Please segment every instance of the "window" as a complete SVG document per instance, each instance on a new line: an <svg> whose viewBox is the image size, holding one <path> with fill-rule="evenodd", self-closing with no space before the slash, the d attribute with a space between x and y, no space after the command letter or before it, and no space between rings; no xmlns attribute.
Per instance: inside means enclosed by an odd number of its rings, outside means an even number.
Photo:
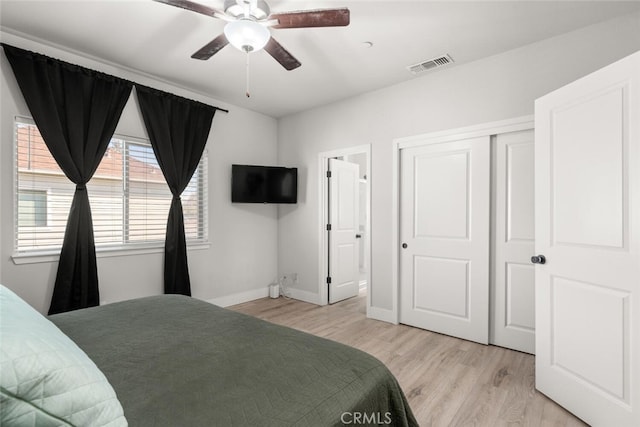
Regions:
<svg viewBox="0 0 640 427"><path fill-rule="evenodd" d="M18 223L19 227L43 227L47 226L47 191L22 190L18 195Z"/></svg>
<svg viewBox="0 0 640 427"><path fill-rule="evenodd" d="M149 142L141 139L113 136L97 170L87 186L92 213L95 240L97 248L106 247L135 247L162 246L165 238L166 224L172 197ZM15 252L21 253L61 248L68 215L76 186L66 178L49 152L35 124L25 119L18 119L15 124L16 153L15 236ZM183 206L186 239L188 243L207 242L207 154L205 150L197 169L181 197Z"/></svg>

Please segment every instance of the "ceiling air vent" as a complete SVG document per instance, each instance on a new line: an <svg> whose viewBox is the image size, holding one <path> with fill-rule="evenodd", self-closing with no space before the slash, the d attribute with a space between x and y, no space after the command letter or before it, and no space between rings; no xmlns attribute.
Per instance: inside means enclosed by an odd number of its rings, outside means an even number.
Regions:
<svg viewBox="0 0 640 427"><path fill-rule="evenodd" d="M454 61L449 54L431 59L412 65L408 66L407 68L412 74L416 75L454 62Z"/></svg>

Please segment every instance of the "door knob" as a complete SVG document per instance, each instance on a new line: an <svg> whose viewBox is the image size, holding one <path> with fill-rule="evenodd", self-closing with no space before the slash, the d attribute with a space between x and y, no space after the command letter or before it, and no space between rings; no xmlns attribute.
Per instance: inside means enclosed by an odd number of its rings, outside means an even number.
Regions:
<svg viewBox="0 0 640 427"><path fill-rule="evenodd" d="M546 263L546 259L544 255L538 255L536 256L532 256L531 258L531 262L535 264L544 264Z"/></svg>
<svg viewBox="0 0 640 427"><path fill-rule="evenodd" d="M403 243L402 246L402 248L406 249L408 246L406 243Z"/></svg>

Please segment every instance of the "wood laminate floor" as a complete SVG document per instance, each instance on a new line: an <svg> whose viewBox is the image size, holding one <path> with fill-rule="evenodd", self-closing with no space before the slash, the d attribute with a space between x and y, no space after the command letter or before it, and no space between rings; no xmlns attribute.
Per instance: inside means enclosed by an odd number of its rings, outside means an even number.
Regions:
<svg viewBox="0 0 640 427"><path fill-rule="evenodd" d="M265 298L234 306L230 308L274 323L287 326L349 345L369 353L385 363L398 379L421 426L585 426L581 421L539 392L534 389L534 356L494 346L487 346L404 325L396 325L365 318L365 294L356 297L330 306L319 306L295 300L282 298L275 299Z"/></svg>

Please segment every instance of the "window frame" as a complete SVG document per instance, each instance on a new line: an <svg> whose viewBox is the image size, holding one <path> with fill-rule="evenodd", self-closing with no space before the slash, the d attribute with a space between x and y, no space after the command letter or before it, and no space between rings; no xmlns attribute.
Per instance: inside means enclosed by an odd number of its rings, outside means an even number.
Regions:
<svg viewBox="0 0 640 427"><path fill-rule="evenodd" d="M17 125L35 125L34 119L27 116L15 116L13 122L13 179L12 192L13 214L13 227L12 231L13 241L13 252L11 258L15 265L58 261L61 245L54 248L40 249L28 249L18 250L18 187L19 181ZM187 239L187 250L204 250L210 248L210 244L208 236L209 220L209 206L208 181L209 177L208 162L208 150L205 146L198 168L194 174L200 172L203 176L197 182L197 189L200 199L205 198L199 213L202 217L202 227L198 229L198 234L202 234L196 239ZM96 258L163 253L165 241L162 239L157 241L136 243L138 242L107 243L96 245ZM137 145L151 146L149 140L120 133L114 133L110 140L115 139ZM47 228L51 222L49 206L47 204L47 226L35 227L40 229ZM129 227L129 221L123 217L123 234ZM128 204L128 197L124 197L127 185L123 185L123 205ZM50 198L49 190L27 190L47 192L47 198ZM125 168L123 164L123 176Z"/></svg>

